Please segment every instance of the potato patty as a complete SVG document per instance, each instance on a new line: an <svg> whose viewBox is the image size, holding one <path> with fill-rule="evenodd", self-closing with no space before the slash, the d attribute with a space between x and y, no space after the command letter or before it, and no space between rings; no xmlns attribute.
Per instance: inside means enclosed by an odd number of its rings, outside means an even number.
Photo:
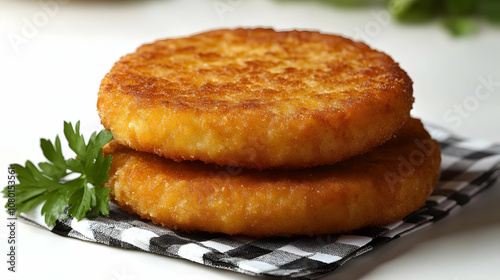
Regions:
<svg viewBox="0 0 500 280"><path fill-rule="evenodd" d="M440 147L430 137L418 120L410 119L406 125L388 142L367 153L333 165L291 171L279 170L228 169L217 165L193 161L176 162L150 153L136 151L113 141L102 150L113 157L110 173L111 178L105 185L111 187L111 197L124 209L166 227L189 231L201 231L260 236L316 235L349 231L367 226L381 225L399 220L421 207L434 188L440 172Z"/></svg>
<svg viewBox="0 0 500 280"><path fill-rule="evenodd" d="M409 77L390 57L363 44L338 36L307 31L278 32L270 29L237 29L211 31L184 38L166 39L142 46L134 53L122 57L102 81L98 96L98 111L104 127L110 130L119 143L141 151L151 152L176 160L200 160L205 162L259 169L277 168L294 169L334 163L368 151L389 139L407 120L413 103L412 83Z"/></svg>

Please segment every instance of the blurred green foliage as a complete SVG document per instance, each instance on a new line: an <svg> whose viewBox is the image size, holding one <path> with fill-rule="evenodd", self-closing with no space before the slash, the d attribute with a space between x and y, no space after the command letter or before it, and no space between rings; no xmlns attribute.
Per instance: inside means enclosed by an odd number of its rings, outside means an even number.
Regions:
<svg viewBox="0 0 500 280"><path fill-rule="evenodd" d="M437 19L442 20L443 24L453 35L460 36L471 34L477 31L477 27L478 21L482 19L500 25L500 0L317 0L317 1L343 7L385 6L396 20L403 23L410 23L415 24Z"/></svg>

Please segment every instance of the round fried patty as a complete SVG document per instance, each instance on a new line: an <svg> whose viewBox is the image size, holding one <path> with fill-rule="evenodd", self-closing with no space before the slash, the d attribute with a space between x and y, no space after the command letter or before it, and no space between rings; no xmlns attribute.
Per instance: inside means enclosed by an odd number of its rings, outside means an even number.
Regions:
<svg viewBox="0 0 500 280"><path fill-rule="evenodd" d="M119 143L141 151L152 152L176 160L200 160L205 162L259 169L275 168L294 169L334 163L368 151L386 141L406 122L413 103L412 82L405 72L388 56L363 44L338 36L306 31L279 32L269 29L237 29L212 31L183 38L161 40L141 46L136 52L122 57L105 77L100 86L97 108L103 125L110 130Z"/></svg>
<svg viewBox="0 0 500 280"><path fill-rule="evenodd" d="M188 231L201 231L260 236L316 235L349 231L367 226L383 225L399 220L421 207L434 188L440 172L440 149L438 143L431 139L418 120L410 119L408 123L389 141L370 152L333 165L291 171L279 170L259 170L226 167L194 161L177 162L149 153L136 151L121 145L115 141L105 146L104 152L113 157L109 180L105 185L111 187L111 196L122 208L166 227Z"/></svg>

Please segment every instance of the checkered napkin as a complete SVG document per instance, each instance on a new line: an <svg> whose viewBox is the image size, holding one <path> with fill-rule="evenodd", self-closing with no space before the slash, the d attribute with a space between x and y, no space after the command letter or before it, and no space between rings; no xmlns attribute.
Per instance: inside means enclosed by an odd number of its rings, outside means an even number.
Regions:
<svg viewBox="0 0 500 280"><path fill-rule="evenodd" d="M408 234L430 225L446 216L452 211L464 205L475 195L493 182L500 173L500 145L494 145L486 141L462 139L455 137L440 127L425 126L435 139L439 141L442 148L442 173L436 189L428 199L425 206L400 221L380 227L364 228L348 234L337 234L312 237L258 239L241 236L229 236L221 234L197 233L183 233L162 228L123 211L116 205L112 203L109 217L99 217L95 219L78 221L70 219L57 223L55 227L47 228L38 209L21 216L26 220L46 228L57 234L129 249L140 250L162 255L183 259L213 267L254 275L312 279L320 277L336 269L346 262L394 239Z"/></svg>

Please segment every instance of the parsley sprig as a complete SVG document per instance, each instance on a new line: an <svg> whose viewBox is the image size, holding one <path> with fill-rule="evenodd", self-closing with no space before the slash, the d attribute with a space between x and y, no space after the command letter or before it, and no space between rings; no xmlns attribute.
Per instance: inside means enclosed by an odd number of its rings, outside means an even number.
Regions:
<svg viewBox="0 0 500 280"><path fill-rule="evenodd" d="M441 20L445 28L454 36L463 36L472 34L478 30L480 21L485 21L490 22L500 27L500 0L316 0L318 1L346 7L353 6L357 7L366 6L370 7L377 6L385 7L398 22L409 23L419 23L428 22L436 19Z"/></svg>
<svg viewBox="0 0 500 280"><path fill-rule="evenodd" d="M111 166L112 156L105 157L101 150L104 145L113 139L111 132L103 130L92 134L87 144L83 136L80 132L80 122L76 122L74 129L71 123L64 122L64 134L72 151L76 152L76 158L65 159L62 152L60 138L57 135L54 144L49 140L41 139L40 145L44 155L48 161L39 163L38 168L30 161L26 161L25 167L18 164L12 164L11 168L15 169L19 183L15 187L16 215L27 211L44 202L41 212L45 219L45 223L49 226L55 225L57 220L63 220L69 216L79 220L98 216L101 212L105 216L109 215L109 187L101 187L109 178L108 172ZM9 190L6 186L2 192L7 199Z"/></svg>

